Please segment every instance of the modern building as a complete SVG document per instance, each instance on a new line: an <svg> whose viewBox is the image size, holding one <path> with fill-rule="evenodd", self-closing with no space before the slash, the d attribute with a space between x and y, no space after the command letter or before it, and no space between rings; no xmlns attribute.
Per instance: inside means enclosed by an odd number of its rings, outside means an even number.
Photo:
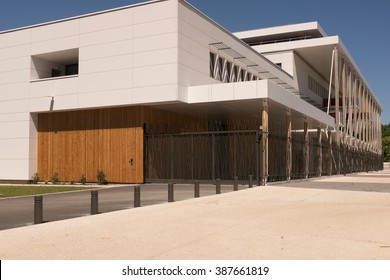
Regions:
<svg viewBox="0 0 390 280"><path fill-rule="evenodd" d="M0 32L0 181L28 181L37 172L42 180L48 180L56 172L62 181L78 181L83 174L89 181L95 181L97 170L103 170L109 182L130 182L135 183L159 180L232 180L235 176L244 181L251 175L259 181L284 180L365 170L376 170L382 167L381 146L381 107L352 58L338 36L327 36L317 22L248 31L232 34L184 0L157 0L76 17Z"/></svg>

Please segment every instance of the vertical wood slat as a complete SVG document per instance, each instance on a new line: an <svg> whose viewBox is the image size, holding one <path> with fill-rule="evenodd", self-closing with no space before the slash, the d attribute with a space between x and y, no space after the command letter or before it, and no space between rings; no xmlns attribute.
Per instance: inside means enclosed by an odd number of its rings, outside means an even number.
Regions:
<svg viewBox="0 0 390 280"><path fill-rule="evenodd" d="M49 180L54 172L58 172L60 179L66 181L78 181L83 173L89 182L95 182L97 170L102 169L107 175L106 179L111 182L123 182L142 183L144 179L144 138L143 123L167 123L180 121L185 122L189 119L174 113L152 108L139 106L135 107L123 107L104 109L85 110L66 112L43 113L38 115L38 173L43 180ZM133 158L133 166L129 161Z"/></svg>
<svg viewBox="0 0 390 280"><path fill-rule="evenodd" d="M318 159L317 168L317 176L320 177L321 177L322 173L322 163L323 159L322 152L322 131L320 125L317 128L317 155Z"/></svg>
<svg viewBox="0 0 390 280"><path fill-rule="evenodd" d="M96 181L96 173L99 168L106 173L108 182L143 182L143 135L138 135L138 143L135 142L136 137L135 133L143 133L143 129L136 129L136 115L137 109L131 108L127 111L136 111L130 116L125 116L122 108L89 110L70 112L39 114L38 151L38 173L43 180L50 180L54 172L58 172L61 181L78 181L83 173L88 181L92 182ZM129 173L128 161L131 157L135 158L136 150L140 153L135 161L137 166ZM130 123L124 124L124 117L130 117Z"/></svg>
<svg viewBox="0 0 390 280"><path fill-rule="evenodd" d="M268 176L268 103L266 99L263 100L262 117L262 126L263 130L262 141L262 177L263 183L266 183Z"/></svg>
<svg viewBox="0 0 390 280"><path fill-rule="evenodd" d="M305 178L308 178L309 176L309 137L308 128L308 124L307 120L305 120L304 125L304 153L305 171Z"/></svg>
<svg viewBox="0 0 390 280"><path fill-rule="evenodd" d="M291 113L289 109L286 114L287 135L287 139L286 144L287 145L286 150L286 171L287 179L289 182L291 178L292 164L292 135L291 126L292 128L291 119Z"/></svg>

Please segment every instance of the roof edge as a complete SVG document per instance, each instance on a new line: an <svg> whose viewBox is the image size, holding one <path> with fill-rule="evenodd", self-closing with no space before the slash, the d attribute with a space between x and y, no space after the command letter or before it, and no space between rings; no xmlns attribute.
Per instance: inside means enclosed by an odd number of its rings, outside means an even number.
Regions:
<svg viewBox="0 0 390 280"><path fill-rule="evenodd" d="M265 36L278 34L289 33L313 30L317 30L323 38L328 36L320 25L316 20L311 22L306 22L302 23L285 25L269 27L249 30L237 32L233 33L241 39L244 38L248 38Z"/></svg>
<svg viewBox="0 0 390 280"><path fill-rule="evenodd" d="M94 12L89 13L75 16L61 19L54 20L46 22L29 25L0 31L0 35L3 34L19 31L27 29L39 27L57 23L64 22L77 19L88 17L96 15L108 13L112 12L131 8L146 5L152 4L158 2L165 2L170 0L147 0L149 1L137 3L129 5L113 8L105 10Z"/></svg>

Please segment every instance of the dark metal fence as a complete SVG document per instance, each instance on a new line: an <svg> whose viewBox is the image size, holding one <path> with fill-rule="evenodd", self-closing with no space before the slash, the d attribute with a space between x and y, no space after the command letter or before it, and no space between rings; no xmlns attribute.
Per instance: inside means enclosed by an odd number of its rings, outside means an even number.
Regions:
<svg viewBox="0 0 390 280"><path fill-rule="evenodd" d="M214 122L210 123L191 123L183 125L178 132L178 126L166 125L155 127L146 127L145 142L145 182L192 182L196 180L211 181L218 179L225 181L233 181L236 176L241 180L248 180L249 174L259 182L262 168L261 163L261 144L258 140L258 125L252 121L238 121L231 123ZM293 131L291 139L292 149L292 162L291 179L298 179L323 175L344 174L354 172L378 170L382 169L382 156L372 153L352 148L347 145L337 145L334 141L330 147L326 134L322 133L321 145L318 141L318 134L314 133L309 133L309 169L307 175L305 167L305 140L303 131ZM268 140L268 181L280 181L287 180L287 128L279 124L269 123ZM332 174L329 174L330 166L332 164Z"/></svg>
<svg viewBox="0 0 390 280"><path fill-rule="evenodd" d="M229 181L233 180L235 176L247 180L249 175L256 175L256 131L245 130L247 131L220 131L168 134L152 134L146 135L145 140L146 151L145 152L145 177L147 182L172 180L174 181L213 180L217 178Z"/></svg>

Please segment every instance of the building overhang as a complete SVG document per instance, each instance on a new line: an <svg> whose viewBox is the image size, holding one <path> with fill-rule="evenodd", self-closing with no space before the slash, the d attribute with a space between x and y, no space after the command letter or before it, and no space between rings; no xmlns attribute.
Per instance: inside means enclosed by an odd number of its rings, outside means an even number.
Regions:
<svg viewBox="0 0 390 280"><path fill-rule="evenodd" d="M378 108L383 111L382 107L372 91L359 68L354 60L341 40L339 36L327 36L320 26L317 22L307 23L255 30L241 32L235 33L236 36L248 43L271 38L273 31L276 35L283 36L284 40L277 41L277 38L273 43L259 44L252 45L252 48L261 54L265 55L273 53L292 51L299 56L322 76L325 80L329 80L332 58L332 53L335 48L338 50L340 59L344 59L352 67L352 71L356 73L360 80L365 84L367 89L371 94ZM287 40L288 36L297 36L299 35L308 37L297 40Z"/></svg>
<svg viewBox="0 0 390 280"><path fill-rule="evenodd" d="M224 83L198 86L188 87L187 96L185 102L173 104L155 105L162 109L207 119L250 119L257 118L261 125L262 102L265 98L268 102L269 119L274 123L286 124L286 113L290 110L293 129L302 129L305 121L309 123L310 128L325 127L334 128L334 118L330 116L279 86L269 80L258 80L256 81L234 83Z"/></svg>
<svg viewBox="0 0 390 280"><path fill-rule="evenodd" d="M234 33L238 38L243 39L250 45L255 44L265 44L281 42L291 40L305 39L326 37L327 35L319 24L316 20L315 22L311 22L296 24L272 27L246 31L238 32Z"/></svg>

